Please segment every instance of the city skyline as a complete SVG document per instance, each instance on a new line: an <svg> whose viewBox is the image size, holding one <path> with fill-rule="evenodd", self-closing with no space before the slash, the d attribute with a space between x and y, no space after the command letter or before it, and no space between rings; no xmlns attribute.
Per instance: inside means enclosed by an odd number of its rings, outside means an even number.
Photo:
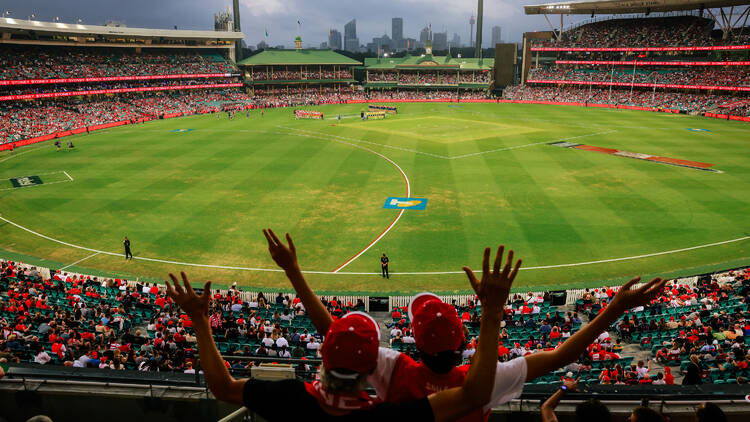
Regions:
<svg viewBox="0 0 750 422"><path fill-rule="evenodd" d="M357 20L357 34L360 45L365 45L375 38L386 34L392 38L392 18L399 17L403 19L402 27L403 39L418 38L419 30L431 22L434 32L447 32L450 39L455 32L465 44L469 43L469 17L476 12L477 0L403 0L391 3L379 2L375 5L349 3L338 0L320 0L316 2L304 2L300 0L239 0L242 28L247 46L254 46L262 41L272 46L281 45L291 47L295 36L300 34L306 47L317 46L323 42L327 43L330 30L335 29L343 33L344 25L353 19ZM33 13L38 20L52 21L59 17L61 22L92 24L102 25L109 20L123 22L130 27L161 28L170 29L176 26L180 29L213 30L213 15L231 9L232 0L164 0L157 2L146 0L132 0L126 4L112 0L67 0L63 2L47 0L4 0L0 12L11 12L8 16L25 19ZM505 41L519 42L524 31L545 30L549 27L542 16L524 16L522 5L532 2L516 0L490 1L484 7L484 47L489 47L491 36L489 29L495 25L502 26ZM297 20L302 21L302 28L298 32ZM573 23L573 17L565 21Z"/></svg>

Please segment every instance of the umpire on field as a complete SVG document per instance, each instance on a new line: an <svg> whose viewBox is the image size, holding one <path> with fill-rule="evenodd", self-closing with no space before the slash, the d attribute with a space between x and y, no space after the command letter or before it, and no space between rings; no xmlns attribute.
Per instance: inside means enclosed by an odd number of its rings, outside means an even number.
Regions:
<svg viewBox="0 0 750 422"><path fill-rule="evenodd" d="M127 260L128 258L132 260L133 258L130 247L130 240L126 237L124 237L123 246L124 244L125 254L125 259Z"/></svg>
<svg viewBox="0 0 750 422"><path fill-rule="evenodd" d="M382 277L384 278L388 278L389 280L389 268L388 270L389 259L384 252L381 258Z"/></svg>

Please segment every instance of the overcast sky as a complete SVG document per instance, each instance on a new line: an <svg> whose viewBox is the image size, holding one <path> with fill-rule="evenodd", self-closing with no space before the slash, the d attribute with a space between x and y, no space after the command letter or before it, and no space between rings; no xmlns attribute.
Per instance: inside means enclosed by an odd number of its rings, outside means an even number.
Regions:
<svg viewBox="0 0 750 422"><path fill-rule="evenodd" d="M353 0L240 0L242 30L249 45L254 45L264 39L266 27L269 33L268 44L273 45L284 44L290 47L297 32L297 19L303 22L301 34L306 46L317 46L327 39L329 28L333 27L343 33L343 25L352 19L357 19L357 34L362 44L369 43L374 36L391 35L391 17L404 18L404 33L406 37L418 38L418 31L428 23L432 23L433 32L447 30L451 39L454 32L459 34L463 44L468 43L470 17L476 10L477 0L379 0L375 1ZM230 0L0 0L0 12L11 11L10 17L25 19L33 13L37 20L51 21L57 16L64 22L75 22L79 18L89 24L102 24L108 20L122 21L132 27L172 28L176 25L181 29L213 29L213 14L232 6ZM520 41L524 31L547 30L548 25L542 16L525 16L522 5L544 2L515 0L484 0L483 40L486 47L491 43L491 27L497 25L502 28L502 38L506 41ZM553 19L553 23L558 24L560 19Z"/></svg>

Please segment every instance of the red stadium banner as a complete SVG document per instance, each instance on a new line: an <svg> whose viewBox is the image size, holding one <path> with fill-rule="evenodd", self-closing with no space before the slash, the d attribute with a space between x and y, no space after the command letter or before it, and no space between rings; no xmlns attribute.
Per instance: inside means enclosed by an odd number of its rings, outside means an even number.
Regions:
<svg viewBox="0 0 750 422"><path fill-rule="evenodd" d="M0 96L0 101L24 100L46 98L53 98L73 96L112 94L152 91L179 90L217 88L242 87L243 83L230 83L228 84L211 84L189 85L162 86L154 87L127 88L117 89L109 89L82 91L60 92L33 94Z"/></svg>
<svg viewBox="0 0 750 422"><path fill-rule="evenodd" d="M0 86L11 86L19 85L42 84L75 83L105 82L120 81L143 80L178 79L203 78L236 77L242 76L240 74L222 73L209 73L205 74L179 74L157 75L118 76L110 77L69 78L53 79L37 79L15 80L0 80Z"/></svg>
<svg viewBox="0 0 750 422"><path fill-rule="evenodd" d="M591 60L556 60L555 64L572 64L576 65L580 64L589 65L612 65L635 66L750 66L750 61L667 61L613 61Z"/></svg>
<svg viewBox="0 0 750 422"><path fill-rule="evenodd" d="M632 87L665 88L687 89L708 90L737 91L750 92L750 86L746 87L715 86L695 85L667 84L641 83L615 82L591 81L548 80L527 80L527 83L554 84L586 85L603 86L609 86Z"/></svg>
<svg viewBox="0 0 750 422"><path fill-rule="evenodd" d="M708 46L686 47L615 47L611 48L591 47L531 47L530 51L569 52L653 52L676 51L714 51L737 50L750 50L750 45L737 45L735 46Z"/></svg>

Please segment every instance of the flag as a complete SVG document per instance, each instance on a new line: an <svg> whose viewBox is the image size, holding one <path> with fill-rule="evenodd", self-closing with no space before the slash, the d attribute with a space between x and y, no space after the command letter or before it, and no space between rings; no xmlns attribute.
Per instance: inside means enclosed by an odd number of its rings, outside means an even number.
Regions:
<svg viewBox="0 0 750 422"><path fill-rule="evenodd" d="M266 26L265 31L265 37L268 38L269 34Z"/></svg>

